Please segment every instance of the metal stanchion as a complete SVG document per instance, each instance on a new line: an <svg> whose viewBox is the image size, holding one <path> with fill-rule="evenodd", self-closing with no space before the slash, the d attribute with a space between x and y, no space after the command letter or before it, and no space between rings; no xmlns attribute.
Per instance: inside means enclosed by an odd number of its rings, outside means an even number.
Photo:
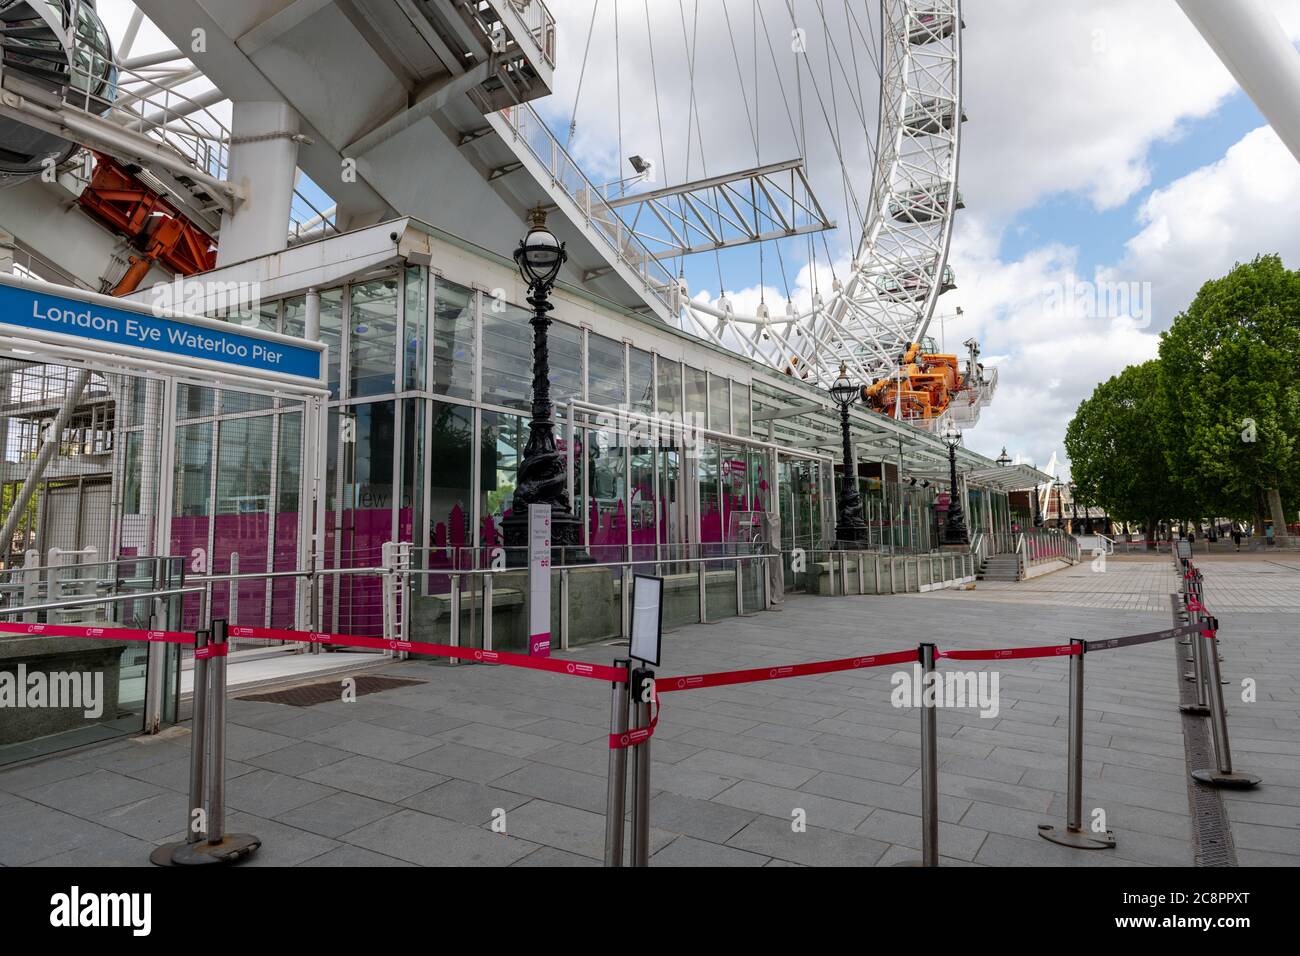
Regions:
<svg viewBox="0 0 1300 956"><path fill-rule="evenodd" d="M1242 789L1257 786L1262 779L1255 775L1233 770L1219 664L1217 641L1218 622L1213 616L1205 615L1200 619L1204 628L1195 639L1201 646L1202 660L1206 667L1211 712L1210 716L1216 763L1216 769L1195 769L1190 775L1199 782L1221 787Z"/></svg>
<svg viewBox="0 0 1300 956"><path fill-rule="evenodd" d="M604 863L606 867L623 867L623 845L626 798L627 748L610 748L607 788L605 851ZM628 731L629 686L626 681L613 681L611 685L611 709L610 734L622 737ZM631 660L614 660L614 667L626 670L631 668Z"/></svg>
<svg viewBox="0 0 1300 956"><path fill-rule="evenodd" d="M744 605L744 585L742 567L742 560L737 557L734 567L735 584L736 616L744 616L745 612Z"/></svg>
<svg viewBox="0 0 1300 956"><path fill-rule="evenodd" d="M1050 824L1040 824L1038 828L1039 835L1052 842L1073 848L1088 849L1114 848L1116 844L1113 832L1109 830L1099 833L1090 832L1083 826L1082 801L1083 775L1084 660L1086 642L1074 638L1070 643L1079 647L1079 651L1069 658L1069 692L1067 814L1066 826L1062 829Z"/></svg>
<svg viewBox="0 0 1300 956"><path fill-rule="evenodd" d="M150 861L157 865L172 866L174 854L182 847L200 842L207 835L204 815L205 763L206 752L207 682L208 661L202 654L209 642L210 632L205 629L195 632L193 679L191 737L190 782L186 821L186 840L161 845L151 852Z"/></svg>
<svg viewBox="0 0 1300 956"><path fill-rule="evenodd" d="M261 839L248 834L227 834L224 828L225 765L225 722L227 621L223 619L213 620L211 642L207 648L211 663L207 676L207 746L210 763L207 779L207 841L188 843L173 854L172 861L179 865L196 865L233 862L250 854L260 847ZM195 693L200 691L196 682Z"/></svg>
<svg viewBox="0 0 1300 956"><path fill-rule="evenodd" d="M632 764L631 825L631 865L635 867L648 867L649 840L650 740L648 737L635 747ZM630 689L634 728L648 727L651 719L651 705L646 685L654 680L654 672L645 668L637 668L631 671Z"/></svg>
<svg viewBox="0 0 1300 956"><path fill-rule="evenodd" d="M711 623L708 620L707 605L706 566L704 561L701 559L697 566L698 599L699 607L699 622L703 624Z"/></svg>
<svg viewBox="0 0 1300 956"><path fill-rule="evenodd" d="M922 813L921 818L922 838L921 859L899 862L899 866L938 867L938 840L937 708L933 701L933 691L929 696L931 703L926 703L927 697L926 690L933 685L937 656L937 646L931 643L918 644L918 657L921 667L921 793Z"/></svg>
<svg viewBox="0 0 1300 956"><path fill-rule="evenodd" d="M1188 662L1193 664L1192 670L1184 674L1184 679L1196 684L1196 703L1179 706L1180 712L1192 715L1206 716L1210 714L1208 691L1208 681L1203 642L1193 637L1190 642ZM1184 614L1188 623L1195 624L1201 621L1201 612L1185 606L1191 593L1184 592L1183 597L1185 608Z"/></svg>

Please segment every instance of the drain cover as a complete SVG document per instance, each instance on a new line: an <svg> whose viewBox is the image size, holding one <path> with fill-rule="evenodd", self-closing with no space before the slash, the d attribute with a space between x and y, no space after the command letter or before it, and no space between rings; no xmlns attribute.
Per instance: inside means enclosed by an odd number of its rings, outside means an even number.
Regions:
<svg viewBox="0 0 1300 956"><path fill-rule="evenodd" d="M239 699L267 702L302 707L338 700L341 696L341 677L325 681L274 691L243 695ZM378 676L361 675L351 678L355 683L356 696L362 696L408 686L427 683L421 680Z"/></svg>

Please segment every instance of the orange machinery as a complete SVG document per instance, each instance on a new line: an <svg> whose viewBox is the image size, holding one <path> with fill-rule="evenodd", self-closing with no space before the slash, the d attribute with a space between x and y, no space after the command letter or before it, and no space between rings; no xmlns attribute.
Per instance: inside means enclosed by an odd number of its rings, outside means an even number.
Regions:
<svg viewBox="0 0 1300 956"><path fill-rule="evenodd" d="M96 167L91 181L79 198L79 203L86 212L115 232L124 235L141 254L131 256L128 270L111 291L113 296L123 296L135 291L154 263L159 261L173 272L186 276L213 269L216 259L212 238L181 213L169 202L136 177L129 167L106 155L95 152Z"/></svg>
<svg viewBox="0 0 1300 956"><path fill-rule="evenodd" d="M933 348L934 343L928 339L923 343L911 343L902 357L899 375L879 379L862 389L862 400L875 411L892 417L899 409L903 418L910 420L929 420L939 417L949 406L956 394L965 388L965 380L959 368L956 356L922 351L922 344Z"/></svg>

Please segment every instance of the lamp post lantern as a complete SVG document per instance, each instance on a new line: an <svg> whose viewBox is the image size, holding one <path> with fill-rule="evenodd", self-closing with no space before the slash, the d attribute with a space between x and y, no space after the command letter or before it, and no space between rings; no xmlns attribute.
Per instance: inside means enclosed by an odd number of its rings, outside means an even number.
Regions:
<svg viewBox="0 0 1300 956"><path fill-rule="evenodd" d="M554 437L553 408L550 396L548 339L549 314L553 309L549 296L561 267L567 259L565 247L546 226L546 215L540 206L530 211L530 228L514 253L514 259L528 287L527 303L533 308L533 367L531 417L529 424L529 436L520 465L510 513L502 523L507 548L524 548L528 542L528 511L531 504L551 505L551 546L558 549L577 549L579 540L579 521L573 512L568 495L565 462Z"/></svg>
<svg viewBox="0 0 1300 956"><path fill-rule="evenodd" d="M1005 446L1004 445L999 456L995 461L1001 467L1008 467L1012 462L1012 460L1008 454Z"/></svg>
<svg viewBox="0 0 1300 956"><path fill-rule="evenodd" d="M858 487L856 462L853 455L850 430L849 409L860 397L861 389L848 378L846 365L841 364L839 377L828 389L832 398L840 408L843 458L843 480L839 497L836 530L837 541L861 542L867 539L868 531L863 515L863 507Z"/></svg>
<svg viewBox="0 0 1300 956"><path fill-rule="evenodd" d="M960 494L957 481L956 450L963 435L950 418L941 436L948 446L950 473L950 499L944 538L945 544L954 544L965 545L969 544L969 538L960 501Z"/></svg>

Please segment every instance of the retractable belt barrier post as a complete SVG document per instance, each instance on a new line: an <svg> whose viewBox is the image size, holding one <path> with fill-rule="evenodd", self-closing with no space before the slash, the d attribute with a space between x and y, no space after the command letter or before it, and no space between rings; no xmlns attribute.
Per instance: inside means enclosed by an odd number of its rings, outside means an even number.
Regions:
<svg viewBox="0 0 1300 956"><path fill-rule="evenodd" d="M604 863L606 867L623 867L623 844L625 809L625 791L627 764L627 748L611 747L609 751L606 816L605 856ZM629 713L629 688L627 678L611 681L611 714L610 733L612 738L622 739L627 734ZM616 660L613 665L626 671L632 666L630 660Z"/></svg>
<svg viewBox="0 0 1300 956"><path fill-rule="evenodd" d="M202 687L196 670L194 695L207 694L206 744L208 755L206 824L206 840L189 842L178 848L171 856L171 863L183 866L233 862L252 853L261 846L260 838L247 834L226 834L224 827L226 662L228 644L228 625L226 619L213 620L211 642L201 650L196 647L196 663L205 657L210 663Z"/></svg>
<svg viewBox="0 0 1300 956"><path fill-rule="evenodd" d="M1180 712L1196 716L1208 716L1210 712L1208 701L1208 680L1202 642L1198 640L1194 631L1189 640L1189 657L1185 659L1193 665L1192 671L1184 674L1185 681L1194 682L1196 687L1196 702L1179 706ZM1186 609L1186 619L1189 625L1199 626L1201 619L1200 606L1191 597L1189 593L1184 592L1183 598Z"/></svg>
<svg viewBox="0 0 1300 956"><path fill-rule="evenodd" d="M922 818L921 860L900 861L899 866L938 867L938 805L937 716L935 681L938 653L936 645L929 643L920 643L916 655L921 667L921 753L920 757Z"/></svg>
<svg viewBox="0 0 1300 956"><path fill-rule="evenodd" d="M1255 775L1233 770L1220 673L1217 639L1218 620L1206 614L1201 621L1203 629L1198 637L1194 636L1193 640L1200 644L1202 659L1206 666L1210 708L1211 727L1216 759L1216 769L1205 768L1193 770L1191 776L1200 782L1220 787L1244 789L1256 786L1261 782L1261 778Z"/></svg>
<svg viewBox="0 0 1300 956"><path fill-rule="evenodd" d="M1076 639L1071 641L1072 648L1078 648L1069 659L1069 685L1067 813L1066 826L1062 830L1051 824L1040 824L1038 828L1039 835L1052 842L1071 847L1085 849L1115 848L1115 840L1112 830L1090 833L1084 829L1082 818L1084 684L1084 654L1088 647L1084 641Z"/></svg>
<svg viewBox="0 0 1300 956"><path fill-rule="evenodd" d="M649 845L650 734L648 734L636 744L632 768L631 865L635 867L648 867ZM655 696L653 671L642 667L631 670L630 688L634 726L638 728L652 727L651 714L651 704Z"/></svg>
<svg viewBox="0 0 1300 956"><path fill-rule="evenodd" d="M175 852L180 848L197 843L205 837L204 813L206 739L207 695L206 691L208 662L206 652L210 637L209 630L198 630L194 636L194 650L191 737L191 751L189 785L189 797L185 824L186 840L164 844L154 849L150 855L150 861L157 865L166 866L173 865Z"/></svg>

